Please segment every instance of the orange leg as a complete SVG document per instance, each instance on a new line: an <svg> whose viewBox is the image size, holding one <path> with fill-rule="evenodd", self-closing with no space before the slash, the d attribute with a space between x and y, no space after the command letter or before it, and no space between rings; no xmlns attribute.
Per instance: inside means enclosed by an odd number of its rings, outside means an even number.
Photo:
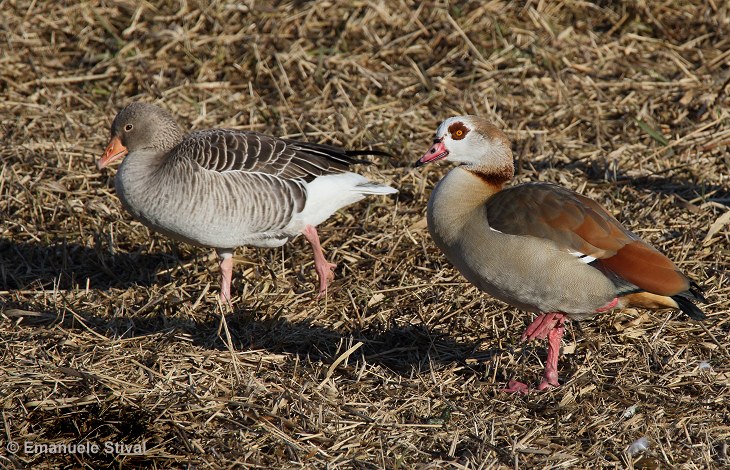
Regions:
<svg viewBox="0 0 730 470"><path fill-rule="evenodd" d="M336 264L330 263L324 257L319 238L315 226L307 225L302 232L305 237L312 247L314 257L315 269L318 275L319 281L319 293L317 298L321 298L326 293L329 283L334 280L333 270L336 268Z"/></svg>

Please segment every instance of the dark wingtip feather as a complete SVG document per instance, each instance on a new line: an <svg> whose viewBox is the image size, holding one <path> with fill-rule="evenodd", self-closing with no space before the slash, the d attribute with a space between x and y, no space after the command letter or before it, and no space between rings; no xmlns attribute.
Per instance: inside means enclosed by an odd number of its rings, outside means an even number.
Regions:
<svg viewBox="0 0 730 470"><path fill-rule="evenodd" d="M685 293L676 295L671 297L678 305L682 312L686 313L689 317L695 320L704 320L706 316L688 297L682 294L689 294L689 292ZM705 299L701 295L700 293L701 299Z"/></svg>
<svg viewBox="0 0 730 470"><path fill-rule="evenodd" d="M308 142L291 140L292 139L281 139L296 149L306 153L322 155L334 160L337 160L345 165L360 164L373 164L369 161L355 157L367 155L387 157L391 157L391 154L383 151L370 149L354 150L348 150L335 146L327 144L320 144Z"/></svg>
<svg viewBox="0 0 730 470"><path fill-rule="evenodd" d="M378 150L368 150L365 149L361 150L348 150L344 153L351 158L357 163L364 164L372 164L372 162L366 160L353 158L359 156L376 156L389 158L393 156L393 155L387 152Z"/></svg>
<svg viewBox="0 0 730 470"><path fill-rule="evenodd" d="M349 156L354 156L367 155L387 157L389 158L393 156L392 154L384 151L372 149L365 149L361 150L347 150L346 153Z"/></svg>
<svg viewBox="0 0 730 470"><path fill-rule="evenodd" d="M704 297L702 289L695 281L690 281L690 287L689 291L692 295L694 299L703 303L707 303L708 302L706 298Z"/></svg>

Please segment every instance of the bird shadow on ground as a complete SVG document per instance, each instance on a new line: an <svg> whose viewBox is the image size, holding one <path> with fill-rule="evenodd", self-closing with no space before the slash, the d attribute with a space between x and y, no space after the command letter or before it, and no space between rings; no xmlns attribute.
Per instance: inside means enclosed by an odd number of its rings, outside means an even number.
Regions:
<svg viewBox="0 0 730 470"><path fill-rule="evenodd" d="M252 309L240 308L225 316L225 327L218 314L209 314L200 319L154 312L146 315L116 315L112 318L104 317L88 312L83 308L49 310L34 304L0 301L0 311L10 319L21 318L25 325L38 328L59 325L64 329L81 331L90 330L111 340L156 336L155 341L161 344L177 341L189 342L207 350L263 351L276 354L291 354L307 362L319 361L329 365L356 342L364 343L350 358L350 363L363 362L383 366L404 377L426 372L440 365L462 365L460 373L484 375L494 357L506 352L498 348L488 349L481 347L482 342L458 340L446 333L441 333L422 325L391 325L385 328L342 331L313 324L310 320L295 321L279 316L260 319Z"/></svg>
<svg viewBox="0 0 730 470"><path fill-rule="evenodd" d="M64 240L48 244L38 243L19 243L6 238L0 238L0 290L30 290L86 288L95 289L124 288L135 285L148 286L171 279L169 274L158 275L162 272L168 272L181 264L180 258L174 254L159 252L155 253L133 252L114 252L96 247L90 247Z"/></svg>
<svg viewBox="0 0 730 470"><path fill-rule="evenodd" d="M201 348L219 350L265 350L272 353L288 353L304 358L331 362L358 340L364 343L351 359L382 365L402 375L430 370L433 364L465 364L467 359L478 356L480 363L470 362L470 368L482 369L481 361L501 352L480 348L480 342L458 341L446 333L441 333L422 325L380 325L376 328L346 331L316 325L309 320L291 321L280 314L259 316L256 307L239 306L225 316L230 342L221 331L221 317L216 314L177 315L181 299L167 300L161 297L159 302L151 302L131 314L121 309L111 318L95 313L81 302L51 307L31 301L0 299L0 308L6 316L20 318L26 324L40 327L52 325L81 330L88 329L108 338L126 338L156 335L164 342L183 335ZM54 243L18 242L0 237L0 291L75 290L87 288L91 290L124 289L134 286L148 287L163 284L172 280L170 272L185 262L176 253L112 252L101 242L92 247L62 240ZM176 282L183 282L177 272ZM197 264L205 265L201 259Z"/></svg>
<svg viewBox="0 0 730 470"><path fill-rule="evenodd" d="M638 190L677 196L681 199L680 204L685 203L698 197L730 207L730 188L725 186L701 183L692 180L689 175L674 175L666 176L659 174L655 174L643 176L629 176L622 169L621 165L611 165L608 161L586 160L579 160L566 163L549 160L531 161L529 165L538 172L551 168L564 169L575 175L582 173L590 181L611 185L622 186L628 185ZM524 172L530 170L522 164ZM695 207L689 209L700 210Z"/></svg>

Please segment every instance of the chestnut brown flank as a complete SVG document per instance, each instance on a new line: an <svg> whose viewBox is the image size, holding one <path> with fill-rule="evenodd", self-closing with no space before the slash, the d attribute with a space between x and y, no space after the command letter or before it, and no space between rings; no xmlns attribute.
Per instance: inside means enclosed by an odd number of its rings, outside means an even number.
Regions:
<svg viewBox="0 0 730 470"><path fill-rule="evenodd" d="M679 272L674 264L662 254L640 241L634 241L621 248L614 256L600 260L602 264L628 281L649 292L666 296L671 296L688 290L690 286L687 278Z"/></svg>

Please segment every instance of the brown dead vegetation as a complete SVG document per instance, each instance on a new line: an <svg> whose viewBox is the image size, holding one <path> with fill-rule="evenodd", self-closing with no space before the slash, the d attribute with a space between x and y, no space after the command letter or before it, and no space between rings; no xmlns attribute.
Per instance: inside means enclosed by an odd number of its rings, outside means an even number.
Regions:
<svg viewBox="0 0 730 470"><path fill-rule="evenodd" d="M73 467L430 468L717 468L727 466L730 437L729 265L730 7L721 1L508 1L200 2L0 1L0 287L3 421L0 467ZM425 229L424 212L430 189L448 168L439 165L416 171L409 166L427 149L439 121L458 112L487 115L512 138L520 181L553 181L591 196L670 257L705 288L709 301L704 327L670 311L618 311L569 327L559 368L566 385L548 393L514 396L499 392L511 377L538 382L544 345L521 345L518 337L530 317L480 293L464 281L434 247ZM235 307L222 324L216 297L217 268L211 252L170 241L129 218L113 192L113 172L95 170L115 112L133 99L161 103L192 128L233 127L352 147L375 146L395 155L360 170L401 189L397 198L371 198L336 215L320 228L326 254L338 264L335 284L325 301L314 301L316 283L310 252L301 238L278 250L239 249L234 274ZM145 455L9 453L8 443L146 442ZM646 436L648 449L629 453L630 444Z"/></svg>

